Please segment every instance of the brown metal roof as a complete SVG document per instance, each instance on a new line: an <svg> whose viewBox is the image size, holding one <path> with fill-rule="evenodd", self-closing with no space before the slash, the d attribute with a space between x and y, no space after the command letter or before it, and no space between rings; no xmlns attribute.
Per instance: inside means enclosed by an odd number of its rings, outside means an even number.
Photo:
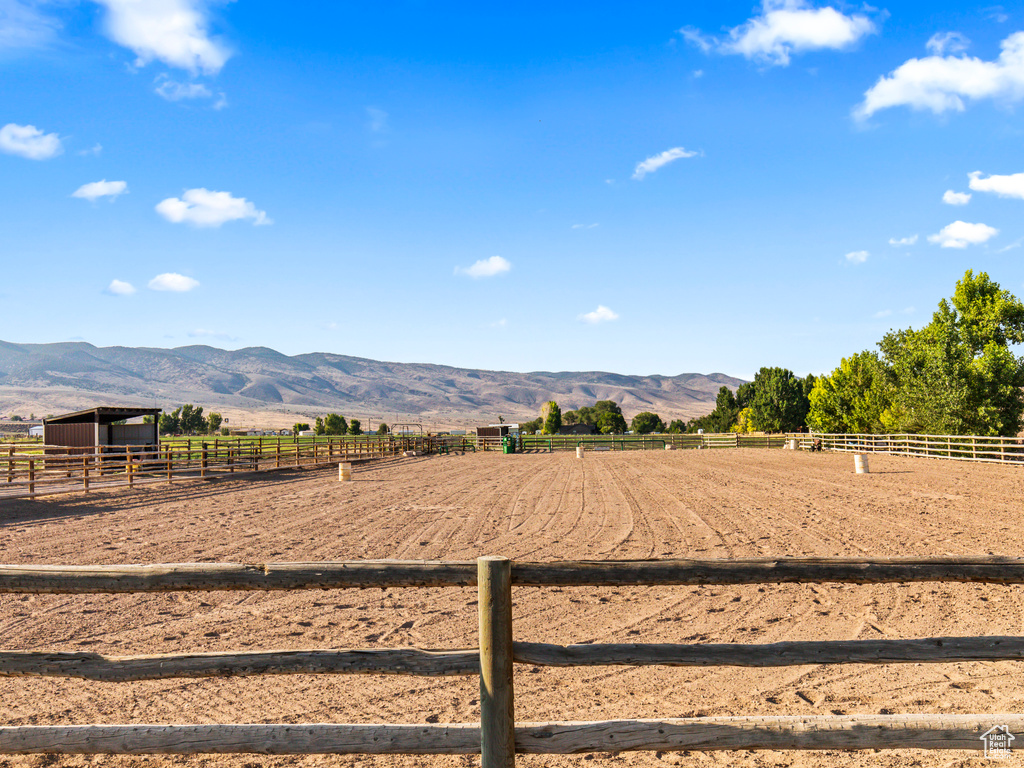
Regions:
<svg viewBox="0 0 1024 768"><path fill-rule="evenodd" d="M163 412L161 408L117 407L98 407L61 415L45 419L44 424L91 423L110 424L116 421L142 416L152 415L156 417Z"/></svg>

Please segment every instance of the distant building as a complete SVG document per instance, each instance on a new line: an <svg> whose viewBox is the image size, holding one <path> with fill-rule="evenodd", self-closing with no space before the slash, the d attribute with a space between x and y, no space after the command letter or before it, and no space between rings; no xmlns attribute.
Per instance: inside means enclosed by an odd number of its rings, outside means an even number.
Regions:
<svg viewBox="0 0 1024 768"><path fill-rule="evenodd" d="M44 443L49 446L92 448L99 446L155 446L159 444L158 425L161 408L97 407L44 419L43 432ZM122 423L129 419L147 416L153 417L150 423Z"/></svg>
<svg viewBox="0 0 1024 768"><path fill-rule="evenodd" d="M476 430L477 437L503 437L512 434L519 434L519 423L514 424L492 424L485 427L478 427Z"/></svg>
<svg viewBox="0 0 1024 768"><path fill-rule="evenodd" d="M559 429L557 434L562 435L590 435L597 434L597 430L596 426L588 424L563 425Z"/></svg>

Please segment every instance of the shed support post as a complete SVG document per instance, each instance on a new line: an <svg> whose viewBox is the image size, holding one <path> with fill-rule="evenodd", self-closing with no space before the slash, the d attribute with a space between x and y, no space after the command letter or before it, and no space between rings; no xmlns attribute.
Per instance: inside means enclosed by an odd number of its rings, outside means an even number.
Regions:
<svg viewBox="0 0 1024 768"><path fill-rule="evenodd" d="M515 761L511 591L511 561L505 557L486 556L477 559L478 577L481 731L481 768L514 768Z"/></svg>

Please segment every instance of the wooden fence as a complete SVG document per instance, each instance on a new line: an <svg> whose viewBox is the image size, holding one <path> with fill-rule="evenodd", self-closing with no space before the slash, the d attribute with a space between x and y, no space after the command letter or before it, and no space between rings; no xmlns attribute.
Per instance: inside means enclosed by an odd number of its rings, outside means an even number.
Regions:
<svg viewBox="0 0 1024 768"><path fill-rule="evenodd" d="M916 457L992 463L1024 463L1024 442L1021 438L1005 437L897 434L877 435L841 434L816 434L801 436L806 443L810 438L821 439L823 449L846 452L865 453L880 453Z"/></svg>
<svg viewBox="0 0 1024 768"><path fill-rule="evenodd" d="M112 681L274 674L334 674L479 675L481 723L443 724L292 724L0 726L0 754L53 753L63 754L232 753L299 754L482 754L483 768L513 768L516 753L567 754L589 752L768 749L807 750L862 750L873 749L982 750L982 735L996 724L1020 733L1024 728L1024 714L948 715L749 716L559 722L516 722L513 664L541 666L645 665L774 667L813 664L873 664L1024 660L1024 637L941 637L917 639L786 642L770 644L590 644L563 646L513 640L512 586L617 586L833 582L848 583L945 582L1024 583L1024 558L706 560L515 562L499 557L483 557L474 562L383 561L259 564L199 564L131 566L0 566L0 593L88 594L209 590L265 590L477 586L479 597L479 648L471 650L431 651L414 648L317 650L109 657L94 653L0 651L0 676L53 676Z"/></svg>
<svg viewBox="0 0 1024 768"><path fill-rule="evenodd" d="M361 438L325 437L310 439L266 438L255 440L231 439L211 439L207 441L169 441L158 446L100 446L92 448L72 448L42 445L30 450L22 446L0 446L0 498L21 498L102 488L210 477L238 472L260 472L299 467L317 467L339 462L362 461L396 456L408 450L429 450L429 438L374 436Z"/></svg>

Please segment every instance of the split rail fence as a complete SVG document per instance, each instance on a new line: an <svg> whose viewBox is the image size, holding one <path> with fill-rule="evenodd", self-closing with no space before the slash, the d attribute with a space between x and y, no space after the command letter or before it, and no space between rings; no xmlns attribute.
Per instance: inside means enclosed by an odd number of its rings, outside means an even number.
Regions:
<svg viewBox="0 0 1024 768"><path fill-rule="evenodd" d="M512 587L719 585L810 582L869 584L912 582L977 582L1014 585L1024 583L1024 559L994 558L894 559L795 559L515 562L499 557L483 557L474 562L382 561L258 564L192 564L125 566L0 566L0 593L88 594L214 590L272 590L413 587L478 587L479 648L466 650L426 650L414 648L320 650L109 657L97 654L7 650L0 653L0 675L69 677L112 682L269 674L397 674L431 676L479 675L481 715L480 723L438 724L391 724L21 725L0 727L0 754L189 754L212 753L317 754L482 754L482 768L513 768L516 753L568 754L594 752L712 750L864 750L873 749L982 750L984 733L998 724L1018 733L1024 731L1024 714L944 715L750 716L560 722L518 722L515 717L513 667L516 663L547 666L648 665L770 667L815 664L915 664L1024 659L1024 637L939 637L916 639L784 642L771 644L589 644L564 646L513 640Z"/></svg>
<svg viewBox="0 0 1024 768"><path fill-rule="evenodd" d="M259 472L300 467L317 467L339 462L353 462L392 457L409 450L424 450L429 442L427 438L383 436L358 439L324 438L309 441L281 439L250 441L213 439L201 442L171 442L157 446L99 446L82 449L54 446L40 446L30 451L21 446L0 446L0 498L22 498L111 487L210 477L238 472Z"/></svg>
<svg viewBox="0 0 1024 768"><path fill-rule="evenodd" d="M861 453L881 453L905 456L991 463L1024 463L1024 440L1013 437L962 436L905 434L872 435L868 434L816 434L810 435L800 435L801 442L805 444L820 438L824 450Z"/></svg>

